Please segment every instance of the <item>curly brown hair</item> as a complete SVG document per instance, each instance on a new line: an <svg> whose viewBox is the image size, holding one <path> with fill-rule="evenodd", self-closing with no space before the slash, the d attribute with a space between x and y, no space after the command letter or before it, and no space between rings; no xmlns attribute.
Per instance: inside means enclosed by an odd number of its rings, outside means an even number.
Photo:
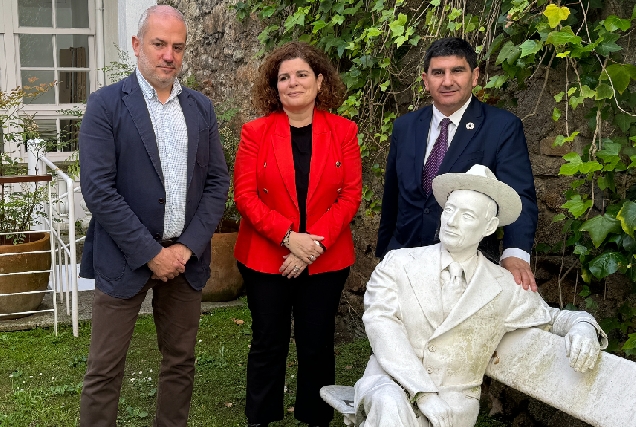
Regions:
<svg viewBox="0 0 636 427"><path fill-rule="evenodd" d="M338 108L343 103L345 98L346 88L334 66L326 55L318 49L306 43L300 42L289 42L273 50L265 59L259 68L259 74L252 88L252 103L256 109L266 115L276 111L281 111L283 107L280 101L277 86L278 74L282 61L299 58L307 62L317 77L321 73L323 77L321 88L316 98L316 108L326 110Z"/></svg>

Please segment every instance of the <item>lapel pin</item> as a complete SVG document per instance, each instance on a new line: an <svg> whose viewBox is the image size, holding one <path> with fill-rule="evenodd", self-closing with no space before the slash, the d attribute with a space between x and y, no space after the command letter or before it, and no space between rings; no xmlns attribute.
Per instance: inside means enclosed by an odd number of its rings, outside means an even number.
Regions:
<svg viewBox="0 0 636 427"><path fill-rule="evenodd" d="M338 160L335 164L337 168L338 166L338 169L341 165L341 164Z"/></svg>
<svg viewBox="0 0 636 427"><path fill-rule="evenodd" d="M474 129L474 124L472 122L468 122L466 125L466 128L470 130Z"/></svg>

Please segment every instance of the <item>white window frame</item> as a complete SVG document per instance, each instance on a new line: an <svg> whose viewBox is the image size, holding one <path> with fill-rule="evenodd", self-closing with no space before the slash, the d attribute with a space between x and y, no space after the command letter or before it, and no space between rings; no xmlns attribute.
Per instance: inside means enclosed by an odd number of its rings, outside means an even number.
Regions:
<svg viewBox="0 0 636 427"><path fill-rule="evenodd" d="M3 91L10 90L18 86L22 86L21 77L21 70L45 70L49 71L51 67L20 67L19 34L51 34L53 39L54 75L58 79L58 72L88 71L89 81L87 96L99 87L98 52L96 44L98 40L103 42L103 25L97 25L96 18L96 2L103 8L103 2L99 0L88 0L88 14L89 24L88 28L55 28L56 22L56 0L52 0L52 19L53 27L20 27L18 19L18 0L0 0L0 7L4 12L0 20L0 39L3 43L0 47L0 55L4 49L3 60L0 60L0 83ZM88 36L88 43L87 68L75 68L69 67L59 68L56 47L56 36L64 34L84 34ZM85 110L85 103L58 103L59 91L56 91L55 104L27 104L22 108L26 115L35 115L36 119L56 120L56 126L59 133L60 125L60 120L73 119L74 117L62 114L58 110L78 108ZM5 150L12 152L18 157L26 158L24 144L6 144ZM66 152L51 152L46 154L51 161L62 161L67 159L72 153Z"/></svg>

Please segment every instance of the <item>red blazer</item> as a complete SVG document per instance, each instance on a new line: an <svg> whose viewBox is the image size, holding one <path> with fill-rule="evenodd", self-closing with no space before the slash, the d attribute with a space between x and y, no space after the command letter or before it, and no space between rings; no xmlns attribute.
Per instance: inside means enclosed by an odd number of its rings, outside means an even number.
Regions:
<svg viewBox="0 0 636 427"><path fill-rule="evenodd" d="M290 126L285 112L276 112L247 123L243 126L234 168L234 199L238 210L242 216L234 255L237 260L251 269L266 273L278 274L288 249L280 245L288 229L298 231L300 218L297 196ZM312 153L307 200L306 227L308 233L324 236L323 244L327 249L309 268L310 274L339 270L352 265L355 259L353 240L349 224L357 211L361 201L362 183L361 159L357 136L358 130L355 123L339 116L315 109L312 128Z"/></svg>

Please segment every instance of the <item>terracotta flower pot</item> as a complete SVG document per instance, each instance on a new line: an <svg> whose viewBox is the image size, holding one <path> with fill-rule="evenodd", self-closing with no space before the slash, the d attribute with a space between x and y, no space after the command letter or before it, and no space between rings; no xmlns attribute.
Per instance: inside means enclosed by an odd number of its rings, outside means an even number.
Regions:
<svg viewBox="0 0 636 427"><path fill-rule="evenodd" d="M21 244L0 244L0 253L19 253L14 255L0 256L0 273L11 273L27 271L40 271L49 270L51 266L51 252L34 254L24 252L37 251L50 251L50 237L48 233L26 234L29 241ZM44 273L24 274L5 276L0 276L0 294L7 294L19 292L46 290L49 282L49 272ZM45 293L36 294L0 296L0 314L28 311L36 310L42 301ZM18 316L0 316L0 321L22 317L26 315Z"/></svg>
<svg viewBox="0 0 636 427"><path fill-rule="evenodd" d="M242 293L243 287L243 282L242 277L239 272L233 255L234 247L238 234L237 232L227 233L217 233L213 234L212 243L211 275L203 290L202 300L208 302L230 301L235 299Z"/></svg>

